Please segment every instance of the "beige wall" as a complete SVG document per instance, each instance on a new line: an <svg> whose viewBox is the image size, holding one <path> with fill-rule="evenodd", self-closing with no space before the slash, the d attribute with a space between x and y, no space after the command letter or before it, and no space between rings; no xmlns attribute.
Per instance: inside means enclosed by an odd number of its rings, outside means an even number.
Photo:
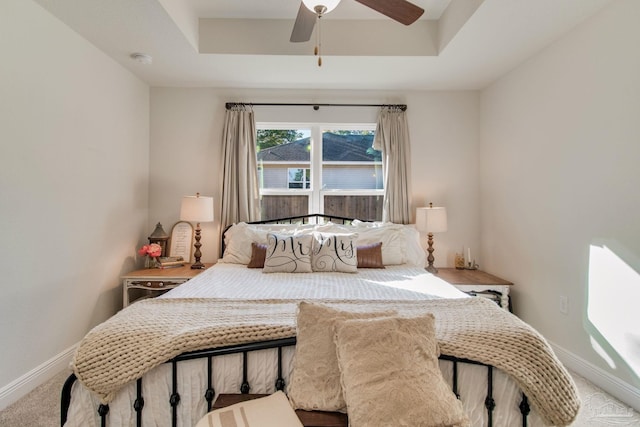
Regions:
<svg viewBox="0 0 640 427"><path fill-rule="evenodd" d="M604 343L587 316L590 246L606 243L617 250L636 271L640 269L638 181L640 89L640 61L636 44L640 30L633 19L640 14L637 0L619 0L483 92L284 91L195 88L149 88L34 3L17 0L0 1L0 150L0 218L3 296L0 300L0 341L3 345L0 373L0 408L8 402L3 397L28 386L31 373L43 381L42 364L64 353L92 327L121 307L120 274L135 268L135 252L159 220L168 232L178 219L181 196L198 192L216 197L216 222L203 224L204 262L218 258L221 181L221 139L225 101L288 102L407 103L412 145L413 207L434 203L448 207L449 231L436 236L436 266L453 265L454 251L470 246L482 268L515 281L514 300L517 313L577 360L610 376L592 379L599 384L628 385L637 396L638 376ZM257 121L374 123L377 110L364 108L256 108ZM569 314L559 314L558 300L561 295L569 298ZM625 295L619 296L618 308L625 302Z"/></svg>
<svg viewBox="0 0 640 427"><path fill-rule="evenodd" d="M630 385L629 395L620 397L640 408L640 337L637 305L640 292L640 192L638 187L640 180L640 54L638 49L640 2L633 0L619 0L483 91L481 97L481 234L486 268L517 283L514 292L515 312L558 346L583 360L582 368L597 368L606 374L597 381L603 386L621 380ZM609 247L629 269L632 279L622 279L631 289L622 292L615 268L609 267L603 295L594 300L593 249ZM634 349L636 368L630 367L630 361L589 311L588 307L605 311L605 318L618 320L617 329ZM560 313L560 296L568 297L568 314Z"/></svg>
<svg viewBox="0 0 640 427"><path fill-rule="evenodd" d="M430 201L447 207L449 216L449 232L436 235L436 265L453 265L454 251L468 245L479 252L478 143L478 92L424 92L398 93L347 91L283 91L211 89L151 88L150 222L160 221L168 232L178 219L181 196L198 192L215 197L216 219L212 224L203 224L203 260L208 263L217 259L221 187L221 139L224 117L224 103L228 101L283 102L371 103L388 102L408 104L408 115L412 148L412 181L413 207L424 206ZM273 122L376 123L377 108L323 108L316 112L310 107L255 107L256 121Z"/></svg>
<svg viewBox="0 0 640 427"><path fill-rule="evenodd" d="M148 231L148 87L33 2L21 0L3 0L0 4L0 218L0 263L2 294L0 301L0 340L2 344L0 370L0 407L7 405L4 394L30 387L28 373L40 375L39 382L47 378L47 363L79 341L88 329L110 316L121 304L120 273L133 269L135 250Z"/></svg>

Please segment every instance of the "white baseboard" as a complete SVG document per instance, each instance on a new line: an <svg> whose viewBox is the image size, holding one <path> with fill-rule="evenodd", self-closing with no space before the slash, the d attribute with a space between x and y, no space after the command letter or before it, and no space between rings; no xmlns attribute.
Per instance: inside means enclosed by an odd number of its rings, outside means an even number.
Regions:
<svg viewBox="0 0 640 427"><path fill-rule="evenodd" d="M38 366L0 389L0 410L2 410L27 394L32 390L50 379L68 367L77 346L76 344Z"/></svg>
<svg viewBox="0 0 640 427"><path fill-rule="evenodd" d="M565 367L583 377L598 387L618 399L623 403L631 407L640 413L640 389L637 388L625 382L596 366L584 360L565 349L553 343L550 343L554 351Z"/></svg>

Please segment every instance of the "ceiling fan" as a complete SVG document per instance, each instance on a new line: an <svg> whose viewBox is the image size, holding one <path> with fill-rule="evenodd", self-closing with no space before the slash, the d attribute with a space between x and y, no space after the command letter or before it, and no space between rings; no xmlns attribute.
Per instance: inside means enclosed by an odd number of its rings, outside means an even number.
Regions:
<svg viewBox="0 0 640 427"><path fill-rule="evenodd" d="M290 39L291 42L305 42L310 40L315 24L323 15L332 11L339 4L340 0L302 0L292 32ZM405 0L355 0L358 2L392 19L405 25L409 25L416 21L424 12L425 10Z"/></svg>

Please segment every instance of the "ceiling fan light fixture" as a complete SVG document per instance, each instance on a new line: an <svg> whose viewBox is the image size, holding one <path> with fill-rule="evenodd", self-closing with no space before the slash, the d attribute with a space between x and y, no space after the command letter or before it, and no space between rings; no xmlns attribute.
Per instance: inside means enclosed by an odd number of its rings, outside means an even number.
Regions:
<svg viewBox="0 0 640 427"><path fill-rule="evenodd" d="M328 13L335 9L340 2L340 0L302 0L303 4L312 12L317 13L317 7L320 7L320 10L322 10L322 13Z"/></svg>

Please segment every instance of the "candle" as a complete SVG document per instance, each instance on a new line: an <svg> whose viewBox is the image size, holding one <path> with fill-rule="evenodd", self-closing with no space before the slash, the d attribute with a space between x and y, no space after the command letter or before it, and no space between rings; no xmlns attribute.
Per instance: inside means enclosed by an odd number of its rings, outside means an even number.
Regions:
<svg viewBox="0 0 640 427"><path fill-rule="evenodd" d="M468 255L467 253L468 257L467 262L470 263L472 262L471 256L471 252L469 247L468 249Z"/></svg>

